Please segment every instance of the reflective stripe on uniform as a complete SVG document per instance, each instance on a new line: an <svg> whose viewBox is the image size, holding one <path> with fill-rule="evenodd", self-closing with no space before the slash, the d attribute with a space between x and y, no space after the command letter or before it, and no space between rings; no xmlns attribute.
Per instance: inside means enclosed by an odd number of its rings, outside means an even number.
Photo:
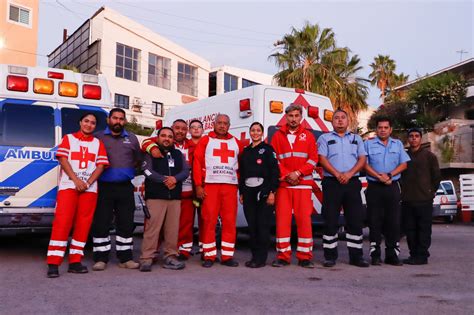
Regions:
<svg viewBox="0 0 474 315"><path fill-rule="evenodd" d="M203 243L202 246L204 249L207 249L216 247L216 243L214 242L212 243Z"/></svg>
<svg viewBox="0 0 474 315"><path fill-rule="evenodd" d="M312 248L310 247L306 247L298 246L297 249L297 251L304 252L311 252L312 250Z"/></svg>
<svg viewBox="0 0 474 315"><path fill-rule="evenodd" d="M230 243L222 241L221 244L223 246L231 248L234 248L235 244L234 243Z"/></svg>
<svg viewBox="0 0 474 315"><path fill-rule="evenodd" d="M205 257L214 256L218 253L217 252L216 250L212 250L214 251L206 252L204 254Z"/></svg>
<svg viewBox="0 0 474 315"><path fill-rule="evenodd" d="M110 242L110 235L109 237L103 238L99 238L93 237L93 242L96 243L101 243Z"/></svg>
<svg viewBox="0 0 474 315"><path fill-rule="evenodd" d="M227 256L233 256L234 252L234 251L221 250L221 254Z"/></svg>
<svg viewBox="0 0 474 315"><path fill-rule="evenodd" d="M82 248L87 244L84 242L80 242L73 239L71 241L71 245L79 247L83 247Z"/></svg>
<svg viewBox="0 0 474 315"><path fill-rule="evenodd" d="M338 238L337 234L333 235L335 236L323 235L323 240L325 240L329 241L334 240Z"/></svg>
<svg viewBox="0 0 474 315"><path fill-rule="evenodd" d="M83 250L74 249L70 249L69 252L69 254L75 254L84 255Z"/></svg>
<svg viewBox="0 0 474 315"><path fill-rule="evenodd" d="M276 249L278 253L279 252L284 252L291 251L291 246L289 246L285 248L280 248L282 249L278 248Z"/></svg>
<svg viewBox="0 0 474 315"><path fill-rule="evenodd" d="M332 243L323 243L323 248L326 248L331 249L336 248L338 243L336 242Z"/></svg>
<svg viewBox="0 0 474 315"><path fill-rule="evenodd" d="M318 163L310 159L306 161L308 163L314 166L318 165L316 164Z"/></svg>
<svg viewBox="0 0 474 315"><path fill-rule="evenodd" d="M311 243L313 242L313 238L298 238L298 242L301 243Z"/></svg>
<svg viewBox="0 0 474 315"><path fill-rule="evenodd" d="M286 153L280 154L278 156L279 159L283 159L291 157L291 151L290 153Z"/></svg>
<svg viewBox="0 0 474 315"><path fill-rule="evenodd" d="M116 250L118 251L131 250L133 249L133 245L116 245Z"/></svg>
<svg viewBox="0 0 474 315"><path fill-rule="evenodd" d="M307 158L308 156L308 154L304 152L293 152L293 157Z"/></svg>
<svg viewBox="0 0 474 315"><path fill-rule="evenodd" d="M347 247L356 248L358 249L362 249L363 245L358 243L355 243L347 241Z"/></svg>
<svg viewBox="0 0 474 315"><path fill-rule="evenodd" d="M58 250L50 250L47 252L47 256L56 256L63 257L65 253L64 251Z"/></svg>
<svg viewBox="0 0 474 315"><path fill-rule="evenodd" d="M67 241L61 241L51 240L50 239L49 246L53 246L66 247L67 245Z"/></svg>
<svg viewBox="0 0 474 315"><path fill-rule="evenodd" d="M101 252L110 251L111 247L111 245L108 245L104 246L94 246L93 248L93 252L98 252L96 251Z"/></svg>
<svg viewBox="0 0 474 315"><path fill-rule="evenodd" d="M123 238L119 236L116 236L116 241L123 243L131 243L133 242L133 238L132 237L128 238Z"/></svg>
<svg viewBox="0 0 474 315"><path fill-rule="evenodd" d="M361 235L354 235L347 233L346 234L346 238L349 239L357 241L359 241L363 239L363 236Z"/></svg>
<svg viewBox="0 0 474 315"><path fill-rule="evenodd" d="M285 237L283 238L276 238L276 242L279 243L286 242L290 242L290 237Z"/></svg>

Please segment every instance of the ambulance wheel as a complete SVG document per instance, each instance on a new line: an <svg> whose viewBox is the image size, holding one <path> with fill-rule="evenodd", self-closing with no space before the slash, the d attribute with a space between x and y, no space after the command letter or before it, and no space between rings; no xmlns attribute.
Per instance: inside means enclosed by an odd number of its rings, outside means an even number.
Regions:
<svg viewBox="0 0 474 315"><path fill-rule="evenodd" d="M449 215L451 216L445 216L444 218L444 222L447 223L453 223L454 221L454 217L455 219L454 215Z"/></svg>

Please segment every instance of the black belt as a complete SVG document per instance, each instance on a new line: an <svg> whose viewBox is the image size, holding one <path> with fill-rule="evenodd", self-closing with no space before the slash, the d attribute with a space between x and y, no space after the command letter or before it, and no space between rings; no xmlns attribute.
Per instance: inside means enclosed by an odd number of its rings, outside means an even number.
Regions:
<svg viewBox="0 0 474 315"><path fill-rule="evenodd" d="M388 185L382 182L378 181L374 181L368 180L369 185L370 184L377 185L388 186ZM398 183L398 180L393 180L391 184L395 184Z"/></svg>

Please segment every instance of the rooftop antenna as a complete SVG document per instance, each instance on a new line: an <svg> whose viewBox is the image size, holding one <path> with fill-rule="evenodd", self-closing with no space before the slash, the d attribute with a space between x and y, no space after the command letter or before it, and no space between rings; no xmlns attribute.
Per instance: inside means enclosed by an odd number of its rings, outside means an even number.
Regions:
<svg viewBox="0 0 474 315"><path fill-rule="evenodd" d="M460 61L464 60L463 59L463 57L462 59L463 54L467 54L468 52L469 51L465 51L462 49L455 52L460 54Z"/></svg>

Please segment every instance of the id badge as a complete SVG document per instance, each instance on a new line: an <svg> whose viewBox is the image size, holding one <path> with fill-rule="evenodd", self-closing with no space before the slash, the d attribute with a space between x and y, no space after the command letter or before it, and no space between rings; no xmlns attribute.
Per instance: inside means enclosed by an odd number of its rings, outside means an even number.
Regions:
<svg viewBox="0 0 474 315"><path fill-rule="evenodd" d="M170 158L168 160L168 165L170 168L174 168L175 167L175 163L174 159Z"/></svg>

